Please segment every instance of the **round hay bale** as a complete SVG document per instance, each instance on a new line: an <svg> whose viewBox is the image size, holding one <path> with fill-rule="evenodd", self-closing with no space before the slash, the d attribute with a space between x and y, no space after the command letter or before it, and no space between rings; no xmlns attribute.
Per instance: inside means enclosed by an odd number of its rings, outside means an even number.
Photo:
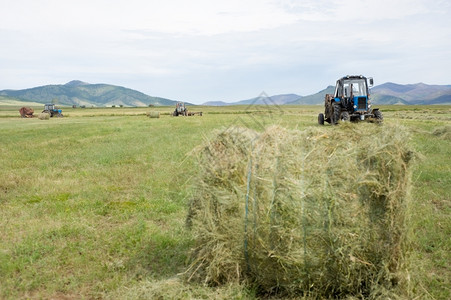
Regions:
<svg viewBox="0 0 451 300"><path fill-rule="evenodd" d="M50 114L48 113L39 113L38 118L41 120L49 120L50 118Z"/></svg>
<svg viewBox="0 0 451 300"><path fill-rule="evenodd" d="M406 132L403 128L368 124L344 124L332 130L315 128L305 131L289 130L276 126L268 128L261 134L251 130L234 128L219 132L197 151L200 169L187 220L195 236L196 244L187 274L190 280L194 278L213 284L220 284L239 281L256 285L259 290L266 293L281 291L290 294L300 293L317 297L375 296L385 291L390 291L402 277L406 227L405 223L410 179L409 164L413 153L408 149Z"/></svg>
<svg viewBox="0 0 451 300"><path fill-rule="evenodd" d="M160 118L160 112L156 111L152 111L147 114L149 118Z"/></svg>

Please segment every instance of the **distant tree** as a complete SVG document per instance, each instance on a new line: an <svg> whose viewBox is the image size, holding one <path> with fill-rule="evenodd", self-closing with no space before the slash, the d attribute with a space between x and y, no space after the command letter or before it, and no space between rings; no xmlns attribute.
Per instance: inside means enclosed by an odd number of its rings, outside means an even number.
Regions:
<svg viewBox="0 0 451 300"><path fill-rule="evenodd" d="M115 108L116 106L117 105L112 105L112 108Z"/></svg>
<svg viewBox="0 0 451 300"><path fill-rule="evenodd" d="M147 105L150 107L154 107L154 105L152 104Z"/></svg>
<svg viewBox="0 0 451 300"><path fill-rule="evenodd" d="M121 103L120 107L122 108L123 106Z"/></svg>

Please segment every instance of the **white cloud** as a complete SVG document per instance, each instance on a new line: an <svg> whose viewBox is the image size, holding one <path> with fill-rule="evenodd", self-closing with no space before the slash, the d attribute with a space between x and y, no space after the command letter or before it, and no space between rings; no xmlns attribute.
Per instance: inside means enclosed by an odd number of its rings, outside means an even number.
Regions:
<svg viewBox="0 0 451 300"><path fill-rule="evenodd" d="M232 32L252 31L271 28L286 24L292 23L297 19L294 15L287 12L275 3L252 0L245 1L239 0L218 1L198 0L187 1L181 0L151 1L143 0L114 1L100 0L60 1L54 0L31 1L27 0L16 0L2 5L5 14L0 21L0 27L4 28L50 30L65 30L69 28L113 29L146 30L165 33L196 34L218 34Z"/></svg>
<svg viewBox="0 0 451 300"><path fill-rule="evenodd" d="M395 19L399 19L419 14L442 11L443 5L449 7L449 3L441 0L436 1L424 0L377 0L379 1L368 0L280 0L276 2L287 11L297 15L299 19L309 21L330 22L339 21L348 22L358 21L362 23L380 20Z"/></svg>

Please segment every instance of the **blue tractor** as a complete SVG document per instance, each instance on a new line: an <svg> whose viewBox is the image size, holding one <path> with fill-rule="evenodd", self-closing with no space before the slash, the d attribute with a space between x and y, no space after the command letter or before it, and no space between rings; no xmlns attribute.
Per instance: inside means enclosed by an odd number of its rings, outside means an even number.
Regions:
<svg viewBox="0 0 451 300"><path fill-rule="evenodd" d="M51 116L50 117L56 116L57 117L63 117L62 110L57 108L55 105L56 104L45 104L44 107L43 113L47 113Z"/></svg>
<svg viewBox="0 0 451 300"><path fill-rule="evenodd" d="M337 80L334 95L326 94L325 99L325 113L320 113L318 116L318 124L323 125L325 121L333 125L337 124L341 121L362 121L366 120L371 121L382 122L383 116L378 108L372 108L369 95L369 87L373 87L373 78L367 78L361 75L357 76L350 76L348 75Z"/></svg>

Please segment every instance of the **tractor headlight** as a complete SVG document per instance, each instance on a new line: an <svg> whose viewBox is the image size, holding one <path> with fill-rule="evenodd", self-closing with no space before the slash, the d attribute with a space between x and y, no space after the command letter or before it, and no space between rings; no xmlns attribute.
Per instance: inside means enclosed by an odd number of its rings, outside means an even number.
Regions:
<svg viewBox="0 0 451 300"><path fill-rule="evenodd" d="M371 108L371 104L370 105L369 103L368 108Z"/></svg>
<svg viewBox="0 0 451 300"><path fill-rule="evenodd" d="M355 110L357 107L357 105L352 106L354 107Z"/></svg>

